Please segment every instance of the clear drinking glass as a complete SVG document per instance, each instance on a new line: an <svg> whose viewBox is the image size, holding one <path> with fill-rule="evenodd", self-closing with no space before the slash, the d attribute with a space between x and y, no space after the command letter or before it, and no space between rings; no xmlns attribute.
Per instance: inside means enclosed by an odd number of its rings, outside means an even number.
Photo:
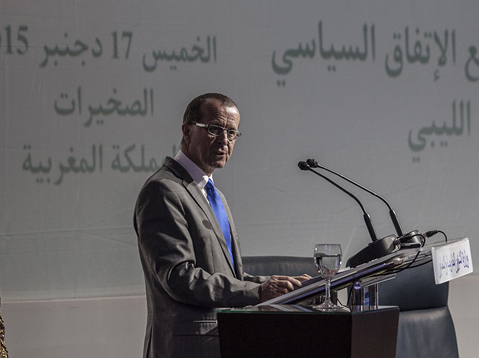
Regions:
<svg viewBox="0 0 479 358"><path fill-rule="evenodd" d="M338 271L341 265L342 255L341 246L338 244L316 244L314 250L314 262L319 274L321 275L326 282L326 291L325 300L322 304L314 306L314 308L323 311L333 311L341 308L333 303L332 304L330 291L331 281L333 277Z"/></svg>

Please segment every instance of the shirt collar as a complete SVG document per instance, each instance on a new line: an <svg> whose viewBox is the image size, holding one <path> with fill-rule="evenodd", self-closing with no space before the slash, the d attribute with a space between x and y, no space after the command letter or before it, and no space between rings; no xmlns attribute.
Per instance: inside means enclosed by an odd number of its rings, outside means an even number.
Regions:
<svg viewBox="0 0 479 358"><path fill-rule="evenodd" d="M180 150L177 154L174 159L186 169L188 173L192 178L200 189L203 190L209 179L213 180L212 176L207 176L189 157Z"/></svg>

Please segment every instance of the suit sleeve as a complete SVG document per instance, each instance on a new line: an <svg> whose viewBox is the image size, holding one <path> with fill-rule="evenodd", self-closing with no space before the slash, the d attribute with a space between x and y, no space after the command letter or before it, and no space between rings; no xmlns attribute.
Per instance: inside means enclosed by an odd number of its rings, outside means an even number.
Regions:
<svg viewBox="0 0 479 358"><path fill-rule="evenodd" d="M259 283L239 280L228 273L227 261L219 253L220 248L215 235L212 235L207 219L199 207L180 184L166 184L162 181L149 181L140 193L135 212L135 227L138 237L141 257L145 272L152 276L154 282L162 287L171 298L186 304L208 307L230 307L251 305L259 303Z"/></svg>

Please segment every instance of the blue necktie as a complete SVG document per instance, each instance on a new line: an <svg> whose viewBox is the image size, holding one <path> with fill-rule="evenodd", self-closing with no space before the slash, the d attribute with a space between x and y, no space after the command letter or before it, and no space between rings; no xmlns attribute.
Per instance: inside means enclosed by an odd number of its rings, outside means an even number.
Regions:
<svg viewBox="0 0 479 358"><path fill-rule="evenodd" d="M211 206L219 224L222 230L228 249L234 268L234 262L231 244L231 235L229 223L223 203L213 183L210 178L205 187L206 189L208 199Z"/></svg>

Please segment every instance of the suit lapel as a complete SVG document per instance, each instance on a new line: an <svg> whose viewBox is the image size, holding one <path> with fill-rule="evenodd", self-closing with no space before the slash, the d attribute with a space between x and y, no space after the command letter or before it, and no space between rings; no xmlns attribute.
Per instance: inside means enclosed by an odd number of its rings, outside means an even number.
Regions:
<svg viewBox="0 0 479 358"><path fill-rule="evenodd" d="M222 230L210 205L202 192L188 173L179 163L172 159L167 157L164 164L180 178L183 180L183 185L188 192L207 217L211 225L230 268L235 277L238 276L233 267L229 254L226 242L223 236ZM242 261L237 259L239 248L237 244L236 234L230 210L226 203L222 194L220 194L225 208L230 225L232 236L232 242L235 258L235 262L240 262Z"/></svg>
<svg viewBox="0 0 479 358"><path fill-rule="evenodd" d="M242 260L240 254L240 249L238 237L232 216L229 207L226 203L226 201L222 193L220 191L220 195L222 198L230 225L231 233L231 242L234 256L235 268L232 267L231 259L229 260L230 266L234 271L236 268L236 276L241 279L243 278L242 269ZM227 251L227 253L229 259L229 254ZM226 242L225 245L226 248Z"/></svg>

